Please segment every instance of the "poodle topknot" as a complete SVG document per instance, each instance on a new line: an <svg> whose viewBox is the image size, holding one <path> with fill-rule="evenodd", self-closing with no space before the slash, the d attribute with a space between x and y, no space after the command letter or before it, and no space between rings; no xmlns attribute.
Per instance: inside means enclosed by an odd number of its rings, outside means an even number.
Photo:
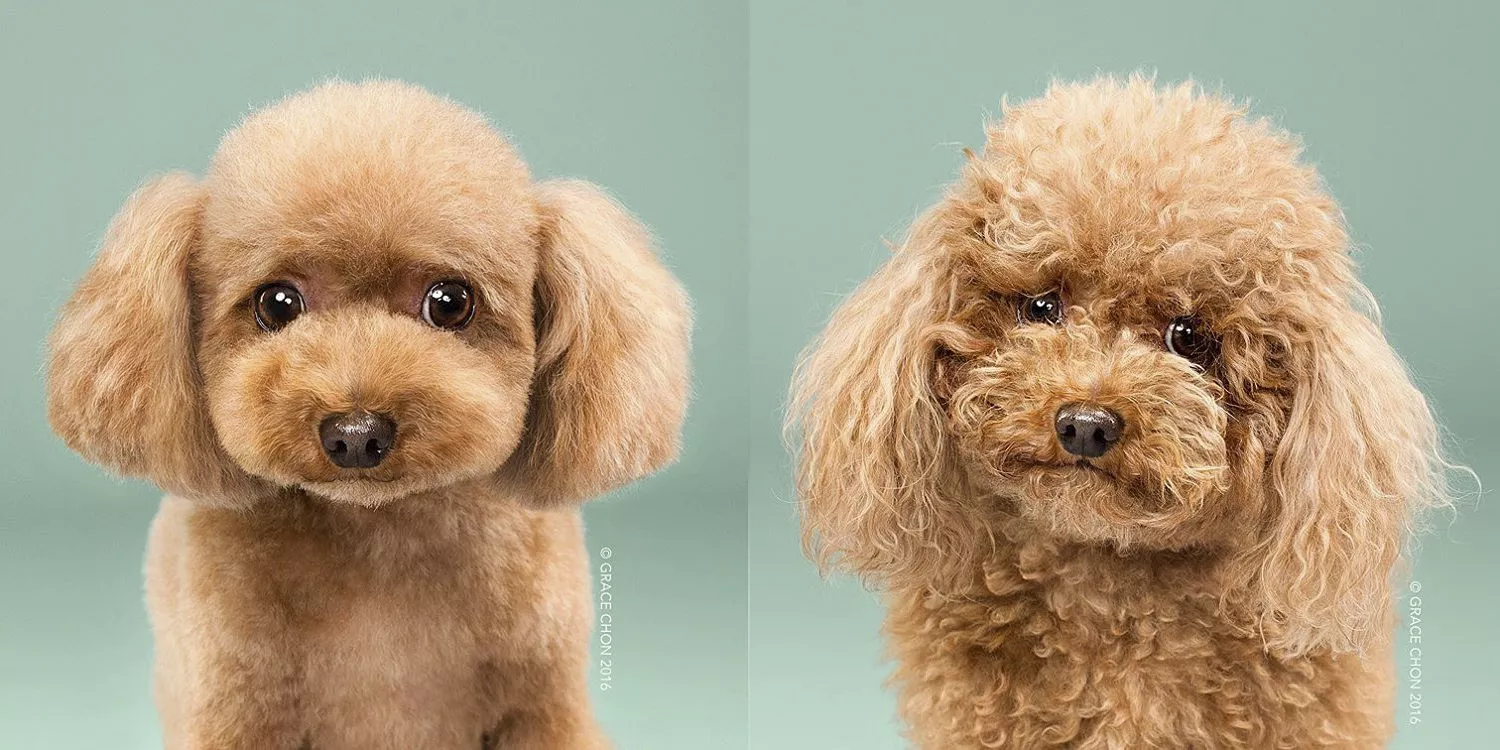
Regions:
<svg viewBox="0 0 1500 750"><path fill-rule="evenodd" d="M1420 511L1447 502L1438 437L1428 406L1380 331L1370 294L1357 280L1340 211L1289 135L1190 84L1168 89L1137 77L1052 87L1040 99L1007 109L946 195L915 222L899 251L840 307L798 370L792 418L803 434L798 480L808 550L827 567L852 571L885 591L901 711L922 748L1379 748L1393 731L1390 581Z"/></svg>
<svg viewBox="0 0 1500 750"><path fill-rule="evenodd" d="M55 430L83 456L124 474L149 478L169 492L153 525L147 567L148 603L157 640L156 691L168 748L598 748L606 745L587 704L589 584L577 502L651 472L674 458L686 400L689 315L683 290L653 254L647 231L597 187L577 181L534 182L513 148L480 115L410 85L377 82L324 84L253 114L225 137L204 179L174 173L150 181L129 199L110 227L95 263L62 313L51 342L50 417Z"/></svg>

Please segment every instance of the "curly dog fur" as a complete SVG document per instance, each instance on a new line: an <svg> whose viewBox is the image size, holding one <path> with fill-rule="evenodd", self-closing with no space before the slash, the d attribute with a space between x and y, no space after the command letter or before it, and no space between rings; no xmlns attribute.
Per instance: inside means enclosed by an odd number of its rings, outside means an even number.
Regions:
<svg viewBox="0 0 1500 750"><path fill-rule="evenodd" d="M599 748L607 746L588 705L589 579L577 502L655 470L675 456L687 390L688 309L681 287L654 256L646 230L597 188L583 182L533 182L516 152L481 116L410 85L329 82L253 114L225 137L204 180L174 173L150 181L125 203L53 333L49 380L51 423L73 449L116 472L151 479L168 492L150 534L146 592L156 640L156 693L168 748ZM336 466L318 439L322 420L354 409L385 415L397 425L387 460L363 469ZM462 331L424 323L421 301L439 280L462 280L472 288L478 308ZM258 288L276 281L300 290L306 311L279 330L263 332L252 313Z"/></svg>
<svg viewBox="0 0 1500 750"><path fill-rule="evenodd" d="M887 635L897 664L893 679L912 740L922 748L1374 748L1393 732L1390 582L1422 509L1448 502L1438 436L1426 402L1381 334L1370 295L1356 278L1341 213L1289 135L1190 84L1168 89L1136 77L1054 86L1041 98L1006 110L943 199L916 221L902 247L841 306L798 370L792 419L803 433L798 480L808 551L825 566L855 572L888 593ZM1126 425L1116 444L1098 457L1080 458L1063 450L1059 408L1080 403L1110 410ZM1197 363L1168 350L1163 331L1187 316L1209 329L1218 354ZM1060 319L1028 320L1017 309L1053 293Z"/></svg>

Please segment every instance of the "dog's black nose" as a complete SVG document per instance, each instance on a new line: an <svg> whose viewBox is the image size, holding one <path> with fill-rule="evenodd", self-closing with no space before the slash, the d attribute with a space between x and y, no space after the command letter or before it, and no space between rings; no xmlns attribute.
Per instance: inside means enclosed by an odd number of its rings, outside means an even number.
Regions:
<svg viewBox="0 0 1500 750"><path fill-rule="evenodd" d="M320 426L320 439L324 451L335 465L345 468L369 468L379 465L392 447L397 426L385 417L363 411L356 411L350 413L336 414L325 419Z"/></svg>
<svg viewBox="0 0 1500 750"><path fill-rule="evenodd" d="M1089 404L1068 404L1059 409L1055 423L1055 429L1061 446L1071 454L1088 458L1096 458L1106 453L1123 435L1125 424L1120 415L1112 410Z"/></svg>

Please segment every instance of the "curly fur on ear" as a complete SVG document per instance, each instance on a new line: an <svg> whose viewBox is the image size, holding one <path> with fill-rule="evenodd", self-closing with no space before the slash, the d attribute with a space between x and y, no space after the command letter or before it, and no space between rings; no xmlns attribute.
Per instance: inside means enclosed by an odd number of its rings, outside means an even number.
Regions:
<svg viewBox="0 0 1500 750"><path fill-rule="evenodd" d="M957 491L940 494L940 488L958 487L946 432L944 410L933 384L945 332L940 322L950 318L959 300L960 277L951 253L944 252L941 206L917 221L903 246L836 311L820 338L805 352L794 379L787 430L801 428L802 443L796 480L804 519L804 546L824 569L842 568L871 581L897 575L923 577L939 565L960 571L970 562L976 534L956 532L952 522L971 493Z"/></svg>
<svg viewBox="0 0 1500 750"><path fill-rule="evenodd" d="M48 379L49 419L54 430L78 453L121 474L148 478L169 492L222 504L248 500L260 485L233 465L218 446L204 405L199 376L193 358L193 315L188 269L202 211L204 190L191 176L174 172L146 183L130 197L110 225L95 262L62 311L51 338Z"/></svg>
<svg viewBox="0 0 1500 750"><path fill-rule="evenodd" d="M654 256L647 230L596 186L581 181L551 181L538 185L538 199L543 217L541 258L536 287L537 371L524 440L504 470L505 476L526 486L531 500L545 506L577 501L599 494L658 469L675 458L688 394L689 308L681 286Z"/></svg>
<svg viewBox="0 0 1500 750"><path fill-rule="evenodd" d="M1298 378L1284 431L1270 458L1267 479L1271 512L1258 542L1237 561L1238 571L1260 599L1269 645L1297 653L1324 645L1339 650L1359 650L1384 636L1389 626L1390 577L1424 511L1451 502L1439 434L1425 399L1412 383L1403 364L1381 334L1377 317L1368 317L1341 301L1329 301L1321 307L1333 312L1311 336L1289 370ZM1375 302L1361 284L1350 282L1357 297L1373 310Z"/></svg>

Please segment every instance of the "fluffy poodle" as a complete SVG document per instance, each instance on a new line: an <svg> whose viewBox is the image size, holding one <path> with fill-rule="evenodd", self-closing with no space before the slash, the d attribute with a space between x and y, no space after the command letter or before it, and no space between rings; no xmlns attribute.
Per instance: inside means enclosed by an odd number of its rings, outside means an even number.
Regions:
<svg viewBox="0 0 1500 750"><path fill-rule="evenodd" d="M517 153L480 115L407 84L333 82L256 112L225 137L204 179L174 173L145 183L114 218L94 265L62 312L52 339L49 381L51 424L73 449L118 473L151 479L168 492L152 528L146 568L148 605L157 641L155 691L168 748L455 748L600 748L608 745L592 717L586 692L591 588L577 502L651 472L674 458L686 397L689 317L684 293L653 255L646 230L599 189L583 182L533 182Z"/></svg>
<svg viewBox="0 0 1500 750"><path fill-rule="evenodd" d="M798 371L792 417L804 434L798 476L808 551L826 566L853 571L885 591L900 711L922 748L1375 748L1393 733L1392 578L1420 510L1447 501L1436 431L1427 405L1380 332L1369 293L1357 280L1340 211L1287 134L1190 84L1166 90L1140 78L1054 86L1040 99L1008 109L941 201L916 221L902 247L840 307Z"/></svg>

